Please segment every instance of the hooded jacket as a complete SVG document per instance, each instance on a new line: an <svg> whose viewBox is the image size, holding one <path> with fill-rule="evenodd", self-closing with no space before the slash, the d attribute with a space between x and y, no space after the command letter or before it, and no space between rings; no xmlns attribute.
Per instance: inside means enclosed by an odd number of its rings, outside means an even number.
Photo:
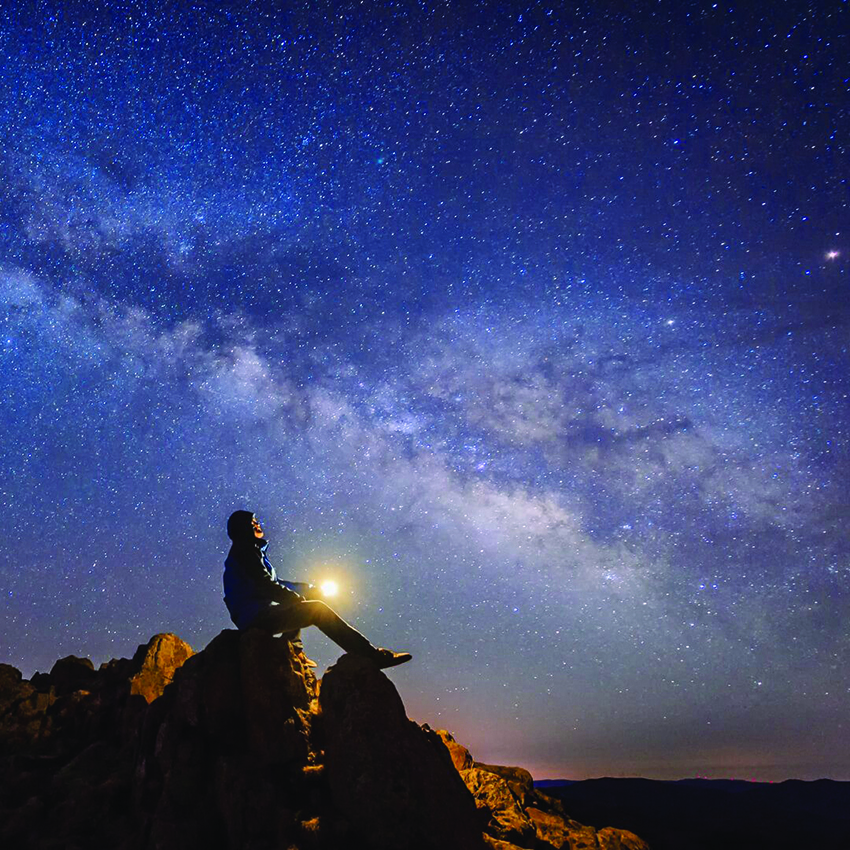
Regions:
<svg viewBox="0 0 850 850"><path fill-rule="evenodd" d="M224 600L233 622L240 630L248 628L256 616L266 608L276 605L290 605L303 601L303 596L286 586L278 579L274 568L266 556L268 541L264 538L254 538L251 523L253 513L240 511L234 514L228 523L228 531L233 543L226 559L223 579L224 587Z"/></svg>

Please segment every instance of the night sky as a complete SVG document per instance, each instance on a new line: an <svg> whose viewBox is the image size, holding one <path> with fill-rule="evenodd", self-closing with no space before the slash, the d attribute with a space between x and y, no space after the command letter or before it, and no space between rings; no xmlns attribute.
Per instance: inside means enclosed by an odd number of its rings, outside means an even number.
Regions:
<svg viewBox="0 0 850 850"><path fill-rule="evenodd" d="M377 644L414 653L414 661L390 672L414 720L449 729L482 761L525 765L537 778L609 776L850 779L850 383L848 274L850 254L850 11L846 2L711 3L307 2L287 3L5 3L0 26L0 511L2 518L0 658L30 674L71 653L100 661L129 655L156 632L174 631L199 650L231 622L221 599L226 517L237 508L253 509L265 524L271 560L285 578L340 581L339 610ZM304 643L323 670L340 653L313 628Z"/></svg>

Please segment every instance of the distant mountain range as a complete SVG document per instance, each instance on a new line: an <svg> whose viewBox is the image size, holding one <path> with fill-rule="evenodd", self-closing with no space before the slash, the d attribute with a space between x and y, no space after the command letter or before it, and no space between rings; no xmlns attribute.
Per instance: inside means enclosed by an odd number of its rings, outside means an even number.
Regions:
<svg viewBox="0 0 850 850"><path fill-rule="evenodd" d="M823 780L809 782L790 780L780 783L694 779L675 781L604 778L580 781L553 780L534 783L536 788L562 801L566 813L580 822L593 825L603 822L638 834L655 850L808 850L812 848L850 848L850 782Z"/></svg>

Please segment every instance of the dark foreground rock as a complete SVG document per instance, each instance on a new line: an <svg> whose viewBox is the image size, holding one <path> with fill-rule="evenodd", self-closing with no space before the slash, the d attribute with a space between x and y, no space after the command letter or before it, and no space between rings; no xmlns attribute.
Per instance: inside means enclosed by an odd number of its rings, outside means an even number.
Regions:
<svg viewBox="0 0 850 850"><path fill-rule="evenodd" d="M174 635L158 635L139 648L132 659L112 660L96 671L89 660L70 657L57 661L49 674L37 674L27 683L16 669L0 663L0 847L17 848L135 848L141 846L134 831L133 794L135 756L150 704L155 704L183 662L193 654L190 646Z"/></svg>
<svg viewBox="0 0 850 850"><path fill-rule="evenodd" d="M325 762L329 786L335 806L362 835L368 835L377 847L393 848L426 845L449 850L483 847L481 822L476 806L439 735L409 720L397 691L387 677L366 660L346 655L323 676L320 700Z"/></svg>
<svg viewBox="0 0 850 850"><path fill-rule="evenodd" d="M397 691L385 674L364 660L345 655L325 675L320 688L303 654L287 642L253 631L242 633L226 630L197 655L175 635L157 635L132 656L94 668L90 661L69 656L27 682L12 666L0 665L0 847L64 850L104 847L119 850L234 850L244 848L254 850L471 850L525 848L532 850L645 850L646 845L630 832L581 826L567 816L561 804L533 787L531 776L524 769L480 764L446 732L435 732L408 719Z"/></svg>

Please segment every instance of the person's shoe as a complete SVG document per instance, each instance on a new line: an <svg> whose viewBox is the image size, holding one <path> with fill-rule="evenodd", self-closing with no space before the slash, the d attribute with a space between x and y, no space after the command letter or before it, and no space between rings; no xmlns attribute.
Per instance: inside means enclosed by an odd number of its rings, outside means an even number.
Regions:
<svg viewBox="0 0 850 850"><path fill-rule="evenodd" d="M412 654L405 652L394 652L388 649L382 648L378 648L375 657L376 664L379 668L383 669L399 665L412 659Z"/></svg>

